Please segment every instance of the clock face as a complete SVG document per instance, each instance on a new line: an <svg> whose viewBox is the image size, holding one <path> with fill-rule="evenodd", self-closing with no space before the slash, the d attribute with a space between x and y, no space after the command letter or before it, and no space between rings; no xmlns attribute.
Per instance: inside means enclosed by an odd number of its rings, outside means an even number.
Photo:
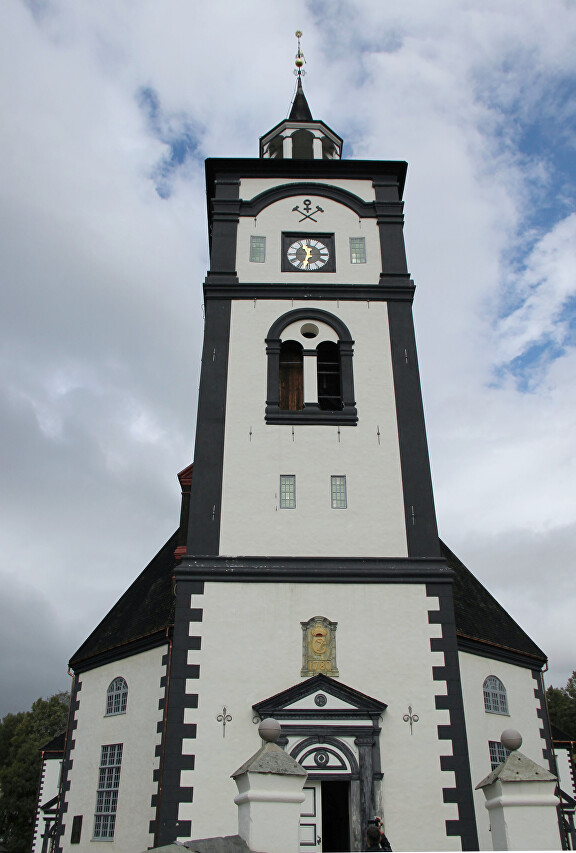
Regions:
<svg viewBox="0 0 576 853"><path fill-rule="evenodd" d="M286 251L286 256L289 263L296 269L300 271L313 271L322 269L330 259L330 253L328 248L324 242L316 238L310 237L296 240L289 245Z"/></svg>

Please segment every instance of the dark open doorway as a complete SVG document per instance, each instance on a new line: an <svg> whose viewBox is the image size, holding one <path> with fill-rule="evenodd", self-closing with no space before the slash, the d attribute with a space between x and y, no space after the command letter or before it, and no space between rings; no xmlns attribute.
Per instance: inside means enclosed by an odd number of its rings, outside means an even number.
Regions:
<svg viewBox="0 0 576 853"><path fill-rule="evenodd" d="M350 850L349 794L349 781L322 781L321 785L322 801L322 847L323 853L339 853Z"/></svg>

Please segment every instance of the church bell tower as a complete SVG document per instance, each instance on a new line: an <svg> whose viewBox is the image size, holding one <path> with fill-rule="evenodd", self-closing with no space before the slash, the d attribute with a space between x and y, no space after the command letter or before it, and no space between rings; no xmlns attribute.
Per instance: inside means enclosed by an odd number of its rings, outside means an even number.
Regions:
<svg viewBox="0 0 576 853"><path fill-rule="evenodd" d="M237 831L232 774L258 744L256 722L268 714L281 721L284 747L308 770L307 798L302 817L302 850L360 850L368 818L381 813L388 835L409 838L416 808L430 849L474 849L477 843L455 635L451 577L439 549L412 317L414 286L407 269L403 235L403 196L406 162L343 160L343 140L323 122L313 118L302 87L303 54L298 40L296 93L289 116L261 138L258 159L210 159L205 162L211 262L204 284L205 324L196 437L186 542L175 570L176 604L156 825L157 844ZM420 738L411 735L415 713Z"/></svg>

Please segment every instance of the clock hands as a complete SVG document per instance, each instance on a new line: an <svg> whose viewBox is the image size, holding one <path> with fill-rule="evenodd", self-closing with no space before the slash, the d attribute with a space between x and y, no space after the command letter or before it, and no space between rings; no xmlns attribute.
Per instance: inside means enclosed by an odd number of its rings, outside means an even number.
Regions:
<svg viewBox="0 0 576 853"><path fill-rule="evenodd" d="M307 266L309 262L310 258L312 254L312 248L308 246L304 243L302 243L302 247L306 253L306 257L305 258L302 262L302 266L303 268Z"/></svg>

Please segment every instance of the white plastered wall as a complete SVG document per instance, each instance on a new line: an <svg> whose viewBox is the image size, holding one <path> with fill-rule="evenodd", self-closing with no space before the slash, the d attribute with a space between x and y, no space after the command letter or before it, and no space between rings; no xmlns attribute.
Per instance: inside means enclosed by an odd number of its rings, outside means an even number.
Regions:
<svg viewBox="0 0 576 853"><path fill-rule="evenodd" d="M407 556L403 495L386 303L279 300L239 300L232 303L228 374L220 546L221 555ZM273 322L287 311L304 307L316 307L334 314L345 323L355 341L353 363L355 395L359 420L357 426L289 425L266 424L264 420L267 384L266 337ZM296 475L296 509L279 509L279 478L282 473ZM331 509L330 475L347 475L348 509ZM300 342L308 348L312 342L303 337Z"/></svg>
<svg viewBox="0 0 576 853"><path fill-rule="evenodd" d="M376 218L360 219L356 213L348 207L323 196L308 195L312 211L319 205L323 211L315 214L316 222L306 219L293 208L297 205L302 208L305 196L288 196L266 207L255 217L240 217L238 228L236 269L240 282L297 284L302 283L310 284L312 275L315 285L348 284L378 284L382 267L379 232ZM282 232L297 232L307 236L326 233L335 234L336 272L281 272ZM266 262L250 262L250 235L266 237ZM365 237L366 263L351 264L349 237Z"/></svg>
<svg viewBox="0 0 576 853"><path fill-rule="evenodd" d="M82 687L78 694L79 709L76 713L77 727L73 734L75 746L71 754L73 765L68 776L71 786L66 798L68 805L65 821L66 826L62 844L64 850L79 853L94 849L92 837L101 751L101 745L123 743L115 837L105 847L127 853L138 853L152 845L153 836L149 834L149 822L155 818L155 810L150 805L152 795L157 791L157 783L153 782L153 771L160 765L154 751L162 736L157 731L157 725L162 719L162 712L158 707L159 700L165 693L159 682L167 670L160 660L167 650L167 646L162 646L86 672L81 675ZM124 677L128 685L127 712L123 714L105 716L107 689L112 680L120 676ZM70 834L74 815L83 815L81 844L70 845Z"/></svg>
<svg viewBox="0 0 576 853"><path fill-rule="evenodd" d="M336 642L339 681L388 704L380 734L385 828L395 851L423 849L436 850L461 849L459 840L445 835L445 821L457 819L457 805L443 802L442 788L454 786L454 773L440 770L440 755L451 754L451 741L438 741L437 726L449 724L449 711L435 709L435 695L445 692L445 683L433 681L432 667L444 665L444 654L430 650L430 638L439 636L441 626L428 624L428 611L438 608L437 598L428 598L422 585L306 584L206 583L204 595L192 596L191 607L203 607L203 622L190 624L191 634L202 634L202 650L189 652L189 663L200 665L200 678L188 681L187 691L199 694L198 708L186 709L185 721L197 724L197 739L184 744L196 756L195 769L182 774L182 784L195 787L193 803L180 805L180 819L192 819L192 838L236 833L235 785L229 776L261 747L251 705L301 682L302 634L300 623L318 614L338 623ZM411 735L409 725L402 720L410 705L419 718ZM217 720L224 707L231 717L223 737L222 723ZM413 819L417 803L418 821Z"/></svg>
<svg viewBox="0 0 576 853"><path fill-rule="evenodd" d="M514 728L522 734L523 742L520 751L537 763L549 769L541 751L546 746L539 733L543 723L537 715L540 705L534 694L536 683L529 669L467 653L460 653L459 658L473 788L491 772L491 766L488 741L499 741L503 729ZM490 674L498 677L506 687L510 715L504 715L486 712L484 708L483 687L484 681ZM485 797L482 791L474 790L480 850L492 850L489 815L485 807Z"/></svg>

